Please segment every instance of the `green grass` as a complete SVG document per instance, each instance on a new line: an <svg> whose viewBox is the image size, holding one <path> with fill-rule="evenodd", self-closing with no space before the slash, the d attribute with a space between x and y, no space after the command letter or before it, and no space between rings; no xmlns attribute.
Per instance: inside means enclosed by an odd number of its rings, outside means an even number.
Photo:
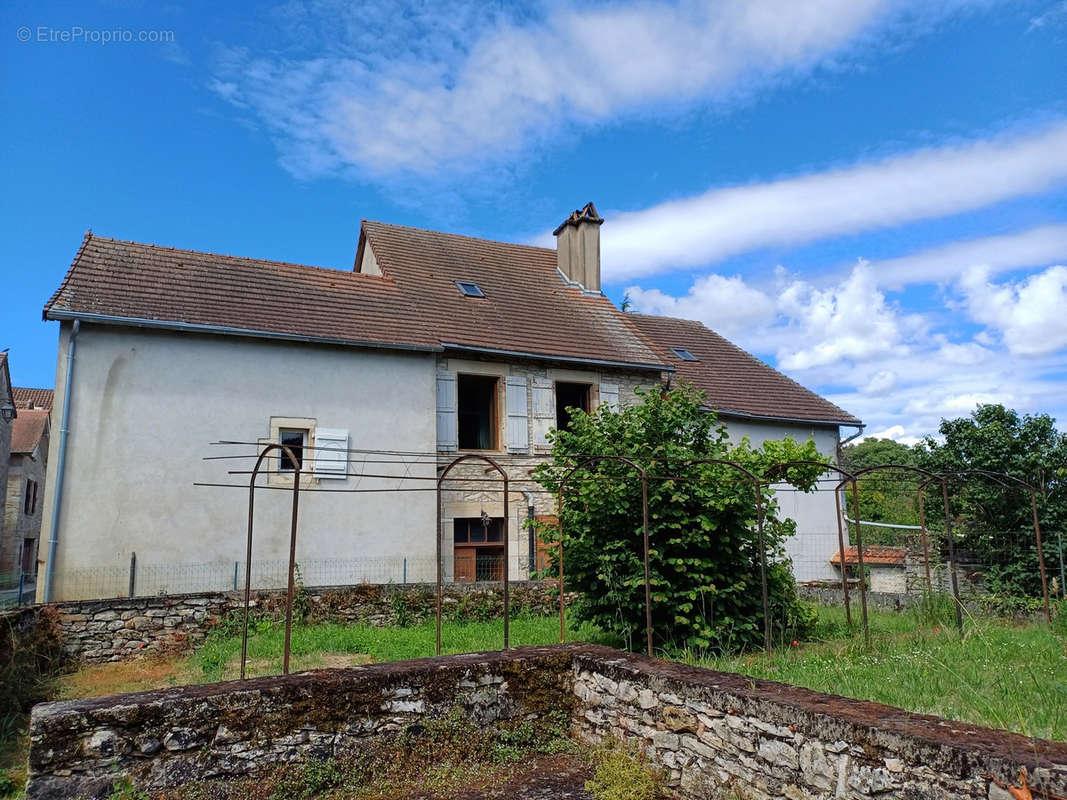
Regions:
<svg viewBox="0 0 1067 800"><path fill-rule="evenodd" d="M294 660L306 660L318 653L364 655L377 662L394 661L435 655L435 625L432 621L411 627L386 629L364 625L327 623L310 625L294 625L292 632L291 653ZM241 635L221 631L211 636L190 658L190 665L203 681L216 681L231 676L234 665L240 661ZM442 624L442 652L446 654L498 650L503 647L502 621L447 623ZM249 629L248 660L255 663L259 674L278 674L281 670L285 625L275 622L260 622ZM559 642L559 620L553 617L523 617L510 621L510 646L553 644ZM575 627L568 625L567 640L609 644L616 644L611 638L589 624Z"/></svg>
<svg viewBox="0 0 1067 800"><path fill-rule="evenodd" d="M871 648L865 647L861 634L848 631L842 608L819 607L819 623L811 640L773 652L713 658L683 653L683 660L721 670L797 685L824 692L883 703L909 710L1055 740L1067 740L1067 639L1042 624L1019 624L993 619L967 619L962 637L957 634L950 616L922 619L918 613L871 612Z"/></svg>

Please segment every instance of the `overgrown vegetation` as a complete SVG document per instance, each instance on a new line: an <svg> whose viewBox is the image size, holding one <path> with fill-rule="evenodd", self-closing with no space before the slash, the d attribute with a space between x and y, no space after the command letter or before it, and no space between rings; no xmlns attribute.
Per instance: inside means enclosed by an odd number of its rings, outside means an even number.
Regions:
<svg viewBox="0 0 1067 800"><path fill-rule="evenodd" d="M562 712L551 712L533 720L519 720L479 726L457 708L443 717L427 718L409 726L393 738L361 743L346 755L319 761L281 766L249 781L197 782L161 796L161 800L309 800L313 798L360 798L367 800L398 800L415 796L451 798L461 789L472 786L490 790L508 779L511 767L534 756L571 752L576 749L568 735L569 721Z"/></svg>
<svg viewBox="0 0 1067 800"><path fill-rule="evenodd" d="M861 635L848 628L842 608L819 607L818 621L809 640L767 654L755 653L723 657L690 651L676 654L679 659L713 668L810 688L818 691L879 702L904 709L1055 740L1067 740L1067 635L1062 608L1053 629L1043 624L1019 624L998 618L969 618L962 638L955 632L952 599L936 594L929 602L909 612L870 612L872 646L866 649Z"/></svg>
<svg viewBox="0 0 1067 800"><path fill-rule="evenodd" d="M595 767L594 777L585 783L585 787L595 800L655 800L664 796L664 781L661 773L653 768L638 750L619 743L614 746L595 751L592 756Z"/></svg>
<svg viewBox="0 0 1067 800"><path fill-rule="evenodd" d="M755 490L743 473L722 464L693 463L702 459L731 459L758 475L773 463L798 460L825 461L810 440L802 445L790 440L768 442L755 451L746 442L734 447L728 443L725 427L701 408L701 395L687 387L643 393L642 402L620 410L603 406L591 415L573 408L570 428L552 433L554 462L538 466L534 476L547 489L556 493L569 469L594 456L623 456L648 473L649 556L654 645L741 650L763 641L763 612L760 572L761 546L757 535ZM604 459L589 465L564 486L564 506L560 513L567 582L582 597L575 609L576 617L617 635L629 649L642 649L646 632L645 613L641 481L633 465ZM799 601L783 542L796 531L793 521L778 518L778 506L770 487L763 487L765 553L772 614L786 640L803 636L812 619ZM801 489L810 489L821 470L817 466L792 470L787 478ZM554 527L541 532L547 542L558 538Z"/></svg>

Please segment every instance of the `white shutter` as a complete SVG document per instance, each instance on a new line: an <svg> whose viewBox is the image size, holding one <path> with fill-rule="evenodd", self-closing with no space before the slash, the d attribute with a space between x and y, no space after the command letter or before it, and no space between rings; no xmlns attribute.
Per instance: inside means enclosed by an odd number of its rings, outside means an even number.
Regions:
<svg viewBox="0 0 1067 800"><path fill-rule="evenodd" d="M600 406L606 406L616 410L619 408L619 386L616 384L601 383L599 387L599 400Z"/></svg>
<svg viewBox="0 0 1067 800"><path fill-rule="evenodd" d="M348 447L349 435L346 429L316 428L315 435L314 465L313 470L316 477L323 478L343 479L347 478L348 466Z"/></svg>
<svg viewBox="0 0 1067 800"><path fill-rule="evenodd" d="M547 439L549 430L555 426L556 422L555 394L552 381L540 378L534 378L532 388L533 432L533 442L536 447L544 449L549 448L550 444Z"/></svg>
<svg viewBox="0 0 1067 800"><path fill-rule="evenodd" d="M458 450L457 382L456 374L452 372L438 372L436 383L436 406L437 450Z"/></svg>
<svg viewBox="0 0 1067 800"><path fill-rule="evenodd" d="M507 451L512 452L529 452L529 438L527 408L527 380L523 377L508 376L505 380L506 390L506 431Z"/></svg>

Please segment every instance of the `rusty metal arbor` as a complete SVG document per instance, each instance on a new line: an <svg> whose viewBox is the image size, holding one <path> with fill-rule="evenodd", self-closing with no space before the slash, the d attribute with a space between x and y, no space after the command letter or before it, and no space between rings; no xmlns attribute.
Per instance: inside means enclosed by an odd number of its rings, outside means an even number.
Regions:
<svg viewBox="0 0 1067 800"><path fill-rule="evenodd" d="M435 534L436 552L436 654L441 656L443 574L442 573L442 530L441 497L442 487L455 467L466 462L478 461L487 464L501 476L503 497L503 604L504 650L510 648L510 608L509 585L510 580L509 537L509 476L496 460L482 454L466 454L457 457L447 464L436 480L435 504L436 508L436 530ZM459 478L454 480L472 480Z"/></svg>
<svg viewBox="0 0 1067 800"><path fill-rule="evenodd" d="M284 643L283 674L289 673L291 643L292 611L295 583L295 559L298 521L299 496L302 467L302 462L287 445L273 443L265 446L258 456L250 475L249 489L246 565L245 580L240 678L243 680L246 676L248 629L251 583L254 518L254 508L256 481L264 461L271 452L278 451L284 454L294 466L292 496L290 539Z"/></svg>
<svg viewBox="0 0 1067 800"><path fill-rule="evenodd" d="M653 656L653 649L651 615L651 599L649 553L650 547L648 527L648 478L646 470L628 457L620 456L592 456L571 468L562 479L558 488L557 505L558 553L559 569L560 641L565 641L564 548L562 534L563 491L576 472L593 464L609 461L626 464L636 470L640 476L642 488L642 527L646 636L646 650L649 657Z"/></svg>

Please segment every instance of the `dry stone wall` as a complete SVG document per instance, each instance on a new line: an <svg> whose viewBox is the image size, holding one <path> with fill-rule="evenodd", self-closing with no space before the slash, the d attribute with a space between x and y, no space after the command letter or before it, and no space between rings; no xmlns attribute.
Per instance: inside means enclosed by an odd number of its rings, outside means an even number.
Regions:
<svg viewBox="0 0 1067 800"><path fill-rule="evenodd" d="M593 744L615 739L629 740L664 772L676 796L689 799L881 800L1012 799L996 782L1018 786L1020 769L1026 769L1034 797L1067 796L1067 744L1047 742L867 703L586 645L555 645L298 674L36 706L31 719L29 800L105 797L120 775L149 790L196 780L248 776L272 765L348 754L375 738L396 735L426 717L458 708L481 724L559 711L570 712L576 734Z"/></svg>
<svg viewBox="0 0 1067 800"><path fill-rule="evenodd" d="M243 593L211 593L69 602L56 604L68 657L90 663L121 661L167 651L182 651L199 643L220 620L243 609ZM415 623L435 616L436 587L424 584L393 585L363 584L349 587L310 588L301 590L297 603L309 621L360 623L378 626ZM502 584L496 583L448 584L443 591L442 608L447 618L468 619L493 619L502 616L503 605ZM555 584L542 582L512 582L510 589L512 609L539 615L558 613L558 597ZM285 594L281 592L257 592L252 600L253 613L281 619L284 614Z"/></svg>

